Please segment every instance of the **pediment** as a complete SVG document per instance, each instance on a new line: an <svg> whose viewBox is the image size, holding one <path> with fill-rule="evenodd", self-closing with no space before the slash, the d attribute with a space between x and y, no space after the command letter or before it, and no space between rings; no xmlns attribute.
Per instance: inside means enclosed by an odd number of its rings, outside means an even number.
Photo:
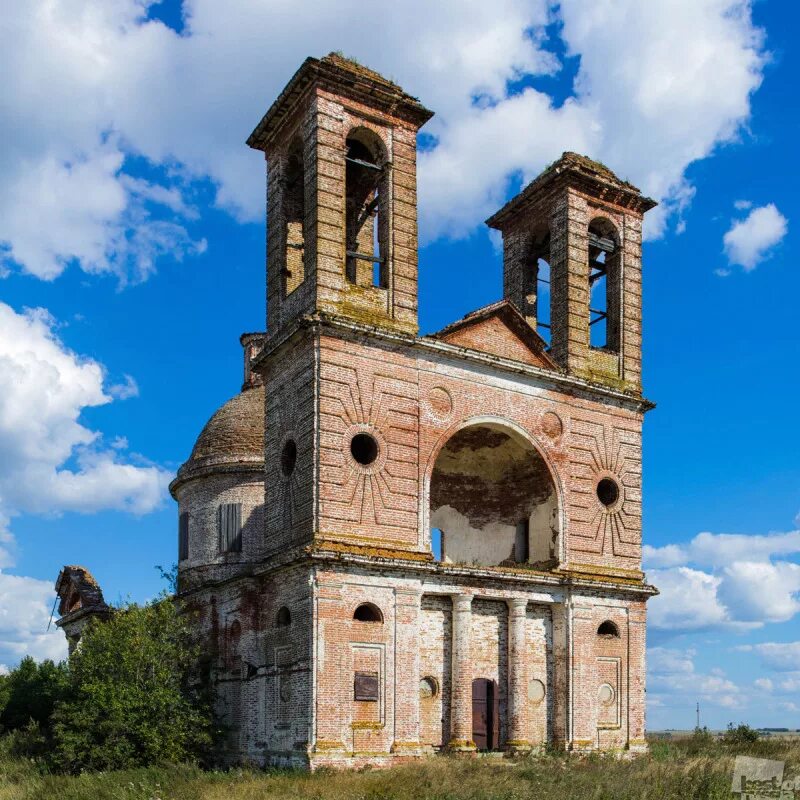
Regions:
<svg viewBox="0 0 800 800"><path fill-rule="evenodd" d="M435 338L460 347L535 366L546 369L558 370L557 366L546 351L546 343L519 312L511 302L504 300L473 312L435 334Z"/></svg>

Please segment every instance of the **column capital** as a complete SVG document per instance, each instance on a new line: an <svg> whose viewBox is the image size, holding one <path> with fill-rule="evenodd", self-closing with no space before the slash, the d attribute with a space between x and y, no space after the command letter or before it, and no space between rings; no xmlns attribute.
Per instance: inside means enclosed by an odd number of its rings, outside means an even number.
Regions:
<svg viewBox="0 0 800 800"><path fill-rule="evenodd" d="M506 602L510 611L517 614L524 614L527 609L528 602L527 598L515 597L507 598Z"/></svg>
<svg viewBox="0 0 800 800"><path fill-rule="evenodd" d="M453 607L455 611L470 611L473 599L473 594L467 594L459 593L452 596Z"/></svg>

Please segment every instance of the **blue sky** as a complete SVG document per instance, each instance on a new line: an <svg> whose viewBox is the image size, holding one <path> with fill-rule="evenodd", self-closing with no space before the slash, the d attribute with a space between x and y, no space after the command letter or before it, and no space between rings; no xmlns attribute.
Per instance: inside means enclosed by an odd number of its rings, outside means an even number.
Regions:
<svg viewBox="0 0 800 800"><path fill-rule="evenodd" d="M564 149L586 151L663 202L649 222L644 254L644 386L658 406L646 419L644 446L644 530L648 575L665 591L651 604L649 727L690 727L697 699L709 726L744 720L755 724L800 726L800 429L796 421L800 340L796 302L798 55L792 46L800 13L789 3L713 0L593 3L504 0L495 5L444 0L422 16L414 3L363 19L355 2L320 3L313 13L274 2L191 3L75 2L65 11L24 3L0 27L3 73L15 76L0 107L0 126L9 145L0 161L5 190L0 205L0 664L12 665L25 653L59 656L61 635L44 634L53 598L51 585L63 563L83 563L97 575L109 600L150 598L163 586L154 565L170 565L176 558L176 511L164 488L210 414L238 390L241 380L240 332L264 328L263 162L243 142L303 57L340 49L396 79L438 113L420 143L420 325L427 333L501 296L501 260L482 220Z"/></svg>

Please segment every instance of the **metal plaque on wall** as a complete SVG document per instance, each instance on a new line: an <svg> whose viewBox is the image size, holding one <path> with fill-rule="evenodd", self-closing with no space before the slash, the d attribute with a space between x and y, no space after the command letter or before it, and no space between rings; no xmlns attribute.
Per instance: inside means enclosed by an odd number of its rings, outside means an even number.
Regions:
<svg viewBox="0 0 800 800"><path fill-rule="evenodd" d="M354 699L357 701L368 701L377 702L379 699L379 677L378 672L356 672L354 680Z"/></svg>

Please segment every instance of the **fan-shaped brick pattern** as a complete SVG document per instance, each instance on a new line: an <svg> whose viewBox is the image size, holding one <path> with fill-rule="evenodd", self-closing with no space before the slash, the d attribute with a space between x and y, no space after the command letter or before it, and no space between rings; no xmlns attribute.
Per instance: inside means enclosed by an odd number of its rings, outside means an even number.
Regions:
<svg viewBox="0 0 800 800"><path fill-rule="evenodd" d="M357 360L353 358L353 348L340 340L323 339L320 372L320 486L320 513L319 528L322 535L339 539L379 539L382 546L415 545L417 540L418 478L418 392L416 371L408 367L407 360L374 350L363 353ZM350 440L360 432L368 433L378 441L378 456L372 465L360 465L350 454Z"/></svg>

